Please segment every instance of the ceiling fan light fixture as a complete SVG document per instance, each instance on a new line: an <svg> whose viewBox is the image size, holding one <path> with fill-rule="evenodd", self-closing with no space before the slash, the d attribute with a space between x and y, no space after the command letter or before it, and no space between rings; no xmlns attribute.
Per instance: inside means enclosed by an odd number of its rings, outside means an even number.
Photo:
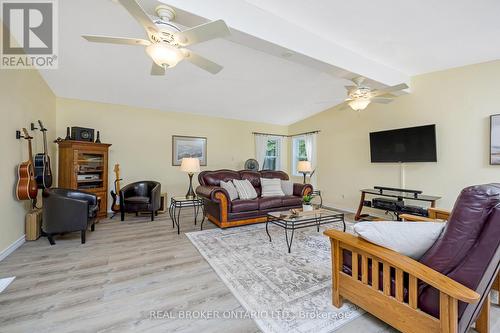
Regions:
<svg viewBox="0 0 500 333"><path fill-rule="evenodd" d="M367 108L371 101L370 99L356 99L351 101L347 104L355 111L361 111Z"/></svg>
<svg viewBox="0 0 500 333"><path fill-rule="evenodd" d="M146 47L146 52L158 66L162 67L166 67L170 68L176 66L183 58L183 54L178 48L162 43L156 43Z"/></svg>

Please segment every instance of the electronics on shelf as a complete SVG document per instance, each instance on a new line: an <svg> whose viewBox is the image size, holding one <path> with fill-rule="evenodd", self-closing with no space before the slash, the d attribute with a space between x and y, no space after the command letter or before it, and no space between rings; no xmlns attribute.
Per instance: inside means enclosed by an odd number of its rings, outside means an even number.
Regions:
<svg viewBox="0 0 500 333"><path fill-rule="evenodd" d="M402 214L409 214L423 216L427 216L427 208L408 203L408 201L413 201L427 203L432 207L435 207L435 202L441 197L424 195L422 191L409 189L403 189L388 187L375 186L374 189L365 189L361 190L361 198L359 207L354 220L371 219L369 215L365 214L361 214L364 207L368 207L394 213L397 219L400 220L399 215ZM376 197L370 200L365 199L367 195L372 195Z"/></svg>

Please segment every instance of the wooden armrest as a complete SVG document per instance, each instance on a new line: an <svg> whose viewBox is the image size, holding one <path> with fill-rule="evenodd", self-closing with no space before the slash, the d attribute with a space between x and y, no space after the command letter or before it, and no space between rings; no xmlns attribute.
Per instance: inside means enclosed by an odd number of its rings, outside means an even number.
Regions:
<svg viewBox="0 0 500 333"><path fill-rule="evenodd" d="M432 218L407 214L402 214L398 216L400 217L400 218L406 221L423 222L437 222L439 221Z"/></svg>
<svg viewBox="0 0 500 333"><path fill-rule="evenodd" d="M335 230L328 230L323 233L334 240L336 240L354 249L357 249L382 260L388 263L392 266L401 270L432 286L451 297L467 303L478 303L480 296L478 293L440 273L410 258L392 250L376 245L350 234Z"/></svg>

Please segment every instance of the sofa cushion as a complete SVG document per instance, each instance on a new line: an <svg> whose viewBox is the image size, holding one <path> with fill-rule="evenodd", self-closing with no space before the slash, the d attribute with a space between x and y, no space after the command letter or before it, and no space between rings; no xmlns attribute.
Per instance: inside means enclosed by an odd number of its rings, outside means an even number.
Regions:
<svg viewBox="0 0 500 333"><path fill-rule="evenodd" d="M446 223L434 223L430 222L426 223L416 222L379 222L375 223L371 222L359 222L354 225L354 230L357 235L370 242L395 251L399 253L417 260L421 258L429 248L433 245L440 235Z"/></svg>
<svg viewBox="0 0 500 333"><path fill-rule="evenodd" d="M237 171L229 170L219 170L215 171L203 171L199 174L198 178L200 185L213 186L220 186L220 181L231 181L234 179L241 179L240 175Z"/></svg>
<svg viewBox="0 0 500 333"><path fill-rule="evenodd" d="M278 208L282 207L282 197L276 196L278 197L266 197L260 198L258 199L259 209L262 210L266 210L274 208Z"/></svg>
<svg viewBox="0 0 500 333"><path fill-rule="evenodd" d="M232 201L239 198L238 192L237 191L232 181L224 182L226 181L220 181L220 187L221 187L227 191L229 195L229 199Z"/></svg>
<svg viewBox="0 0 500 333"><path fill-rule="evenodd" d="M245 179L246 180L238 180L234 179L233 183L236 188L238 192L239 198L243 200L253 199L257 198L258 195L255 189L252 185L249 180Z"/></svg>
<svg viewBox="0 0 500 333"><path fill-rule="evenodd" d="M286 196L282 197L282 205L283 207L298 206L302 205L302 198L297 196L287 195L289 196Z"/></svg>
<svg viewBox="0 0 500 333"><path fill-rule="evenodd" d="M259 209L259 203L257 199L248 200L244 200L239 199L232 201L232 212L236 213L243 212L251 211L255 211Z"/></svg>
<svg viewBox="0 0 500 333"><path fill-rule="evenodd" d="M293 182L289 180L281 180L281 184L282 190L285 196L293 196L293 191L294 185L293 187Z"/></svg>
<svg viewBox="0 0 500 333"><path fill-rule="evenodd" d="M289 178L288 174L282 171L265 170L261 170L263 171L260 171L261 178L278 178L282 180L289 180Z"/></svg>
<svg viewBox="0 0 500 333"><path fill-rule="evenodd" d="M446 275L461 263L476 243L483 228L492 210L500 201L500 184L492 184L488 185L481 185L469 187L463 190L458 198L448 221L448 226L441 236L420 260L421 263L441 273Z"/></svg>
<svg viewBox="0 0 500 333"><path fill-rule="evenodd" d="M260 180L262 188L262 192L261 196L264 197L280 196L284 196L285 195L282 190L281 185L281 180L278 178L269 179L265 178L261 178Z"/></svg>

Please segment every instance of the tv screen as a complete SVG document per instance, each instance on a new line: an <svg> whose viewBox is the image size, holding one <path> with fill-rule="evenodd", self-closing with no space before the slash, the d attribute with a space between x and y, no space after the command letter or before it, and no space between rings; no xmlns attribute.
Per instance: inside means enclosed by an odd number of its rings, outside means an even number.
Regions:
<svg viewBox="0 0 500 333"><path fill-rule="evenodd" d="M395 162L437 162L436 137L436 130L435 125L422 126L370 133L370 141L371 159L372 163Z"/></svg>

